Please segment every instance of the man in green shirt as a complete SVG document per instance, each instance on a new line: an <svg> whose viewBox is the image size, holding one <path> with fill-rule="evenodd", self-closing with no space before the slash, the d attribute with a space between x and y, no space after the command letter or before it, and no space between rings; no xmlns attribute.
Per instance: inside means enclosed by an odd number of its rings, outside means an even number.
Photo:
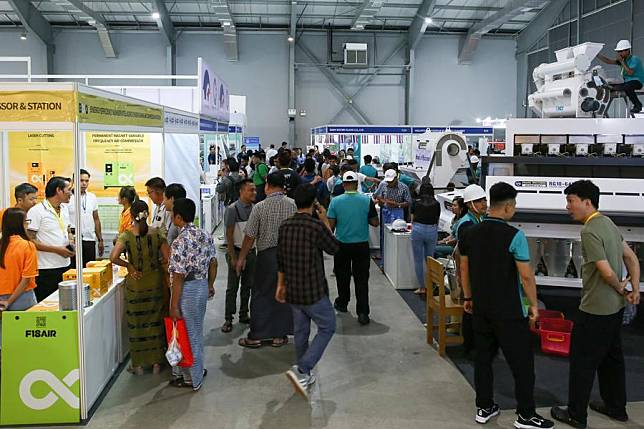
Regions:
<svg viewBox="0 0 644 429"><path fill-rule="evenodd" d="M613 419L624 422L628 420L626 407L625 369L621 338L621 329L625 302L640 304L640 269L637 257L624 240L619 230L611 220L598 211L600 191L598 187L589 180L580 180L565 188L568 212L573 220L584 224L581 233L583 263L582 268L582 285L581 302L573 330L571 344L568 408L553 407L550 412L553 418L576 428L586 428L588 407ZM598 378L602 400L589 402L595 374ZM622 273L625 265L628 275L623 279ZM626 287L630 283L636 285L630 290Z"/></svg>
<svg viewBox="0 0 644 429"><path fill-rule="evenodd" d="M252 176L253 183L255 184L257 193L256 202L260 202L266 198L265 190L266 178L269 172L269 169L265 162L265 153L260 151L254 152L253 158L254 172Z"/></svg>

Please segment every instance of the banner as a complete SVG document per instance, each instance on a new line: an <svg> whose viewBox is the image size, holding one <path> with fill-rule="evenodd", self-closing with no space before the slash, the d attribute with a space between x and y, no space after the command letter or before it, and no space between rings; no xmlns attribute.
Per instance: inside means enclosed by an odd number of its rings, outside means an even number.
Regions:
<svg viewBox="0 0 644 429"><path fill-rule="evenodd" d="M164 111L164 132L191 132L198 133L199 129L199 119L195 117L180 114L168 111Z"/></svg>
<svg viewBox="0 0 644 429"><path fill-rule="evenodd" d="M430 147L429 143L425 142L418 141L416 150L414 163L413 165L417 168L421 168L426 171L429 167L431 163L432 158L434 151L433 147Z"/></svg>
<svg viewBox="0 0 644 429"><path fill-rule="evenodd" d="M7 312L2 316L2 366L0 423L3 425L79 423L80 419L80 394L77 319L77 311L67 312Z"/></svg>
<svg viewBox="0 0 644 429"><path fill-rule="evenodd" d="M32 184L38 189L38 200L44 199L44 192L47 181L55 176L71 177L73 172L73 133L62 131L53 132L39 131L37 132L8 132L9 185L12 205L16 202L12 190L18 185L25 182Z"/></svg>
<svg viewBox="0 0 644 429"><path fill-rule="evenodd" d="M78 93L78 120L82 123L87 123L107 125L141 126L162 128L164 123L164 114L162 109L140 105L122 101L115 100L82 93Z"/></svg>
<svg viewBox="0 0 644 429"><path fill-rule="evenodd" d="M229 89L226 84L202 58L198 58L199 72L200 108L201 115L207 116L219 120L228 122L230 117L229 94Z"/></svg>
<svg viewBox="0 0 644 429"><path fill-rule="evenodd" d="M140 197L146 195L145 182L151 177L151 165L150 134L142 133L109 133L101 132L91 133L85 133L87 168L91 175L90 190L99 197L112 197L116 198L121 187L128 186L134 186Z"/></svg>
<svg viewBox="0 0 644 429"><path fill-rule="evenodd" d="M68 91L0 91L0 122L74 122L76 115L76 110L74 92Z"/></svg>

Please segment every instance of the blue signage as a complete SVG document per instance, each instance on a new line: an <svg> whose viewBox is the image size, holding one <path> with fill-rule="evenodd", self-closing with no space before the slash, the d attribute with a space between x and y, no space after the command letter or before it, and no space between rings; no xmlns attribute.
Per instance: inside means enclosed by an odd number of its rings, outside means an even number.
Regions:
<svg viewBox="0 0 644 429"><path fill-rule="evenodd" d="M350 134L355 133L364 134L362 133L373 134L404 134L411 133L411 127L389 127L367 126L349 126L345 127L341 126L340 127L328 126L328 133L345 133Z"/></svg>
<svg viewBox="0 0 644 429"><path fill-rule="evenodd" d="M493 128L489 127L414 127L360 126L324 126L310 129L313 135L320 134L411 134L409 133L420 134L425 133L428 129L432 132L444 132L448 129L454 132L459 132L468 135L493 135Z"/></svg>
<svg viewBox="0 0 644 429"><path fill-rule="evenodd" d="M199 127L200 131L211 132L228 132L228 124L209 120L208 119L200 118L200 122Z"/></svg>
<svg viewBox="0 0 644 429"><path fill-rule="evenodd" d="M229 126L228 128L228 132L231 133L242 133L242 127L238 126Z"/></svg>
<svg viewBox="0 0 644 429"><path fill-rule="evenodd" d="M256 136L248 136L244 137L244 145L245 145L247 149L254 150L259 150L260 148L260 137Z"/></svg>
<svg viewBox="0 0 644 429"><path fill-rule="evenodd" d="M432 132L444 132L449 129L450 131L462 133L466 135L493 135L493 128L481 127L413 127L413 134L421 134L425 133L428 129Z"/></svg>

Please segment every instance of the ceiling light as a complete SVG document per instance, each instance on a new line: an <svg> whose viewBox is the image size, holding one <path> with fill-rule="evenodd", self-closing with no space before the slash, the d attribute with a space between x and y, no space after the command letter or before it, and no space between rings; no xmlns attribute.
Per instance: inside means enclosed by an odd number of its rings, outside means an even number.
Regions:
<svg viewBox="0 0 644 429"><path fill-rule="evenodd" d="M153 12L151 16L152 16L152 18L156 20L159 19L160 19L160 13L158 12Z"/></svg>
<svg viewBox="0 0 644 429"><path fill-rule="evenodd" d="M359 30L360 30L364 29L364 25L362 24L358 24L354 27Z"/></svg>
<svg viewBox="0 0 644 429"><path fill-rule="evenodd" d="M289 43L293 43L295 41L294 37L289 35L287 39Z"/></svg>
<svg viewBox="0 0 644 429"><path fill-rule="evenodd" d="M229 21L223 21L222 25L225 26L230 26L231 24L231 22Z"/></svg>
<svg viewBox="0 0 644 429"><path fill-rule="evenodd" d="M95 26L96 24L96 20L92 19L88 20L87 23L91 26Z"/></svg>
<svg viewBox="0 0 644 429"><path fill-rule="evenodd" d="M429 25L433 23L433 21L431 17L425 17L425 19L424 20L427 25Z"/></svg>
<svg viewBox="0 0 644 429"><path fill-rule="evenodd" d="M22 32L20 36L19 36L21 40L27 40L27 34L28 33L24 32L23 33Z"/></svg>

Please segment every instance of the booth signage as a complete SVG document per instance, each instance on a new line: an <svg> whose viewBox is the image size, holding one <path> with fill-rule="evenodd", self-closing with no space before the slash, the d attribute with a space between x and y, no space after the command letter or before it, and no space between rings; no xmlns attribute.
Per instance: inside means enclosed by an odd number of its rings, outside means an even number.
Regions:
<svg viewBox="0 0 644 429"><path fill-rule="evenodd" d="M68 91L2 91L0 94L0 122L73 122L75 119L75 101L74 92Z"/></svg>
<svg viewBox="0 0 644 429"><path fill-rule="evenodd" d="M248 137L244 137L244 145L248 148L246 149L251 150L256 151L260 149L260 137L256 136L246 136Z"/></svg>
<svg viewBox="0 0 644 429"><path fill-rule="evenodd" d="M199 128L199 119L195 117L183 115L167 111L164 111L164 129L167 131L192 131L197 132Z"/></svg>
<svg viewBox="0 0 644 429"><path fill-rule="evenodd" d="M199 78L200 102L200 114L222 121L228 122L230 118L230 98L229 89L227 85L202 58L198 59Z"/></svg>
<svg viewBox="0 0 644 429"><path fill-rule="evenodd" d="M77 311L68 312L9 312L4 314L2 325L2 366L0 424L5 425L76 423L80 422L80 393L77 318Z"/></svg>
<svg viewBox="0 0 644 429"><path fill-rule="evenodd" d="M162 109L106 98L96 96L88 94L78 93L78 120L82 123L87 123L107 125L138 126L162 128L164 123L164 115Z"/></svg>

